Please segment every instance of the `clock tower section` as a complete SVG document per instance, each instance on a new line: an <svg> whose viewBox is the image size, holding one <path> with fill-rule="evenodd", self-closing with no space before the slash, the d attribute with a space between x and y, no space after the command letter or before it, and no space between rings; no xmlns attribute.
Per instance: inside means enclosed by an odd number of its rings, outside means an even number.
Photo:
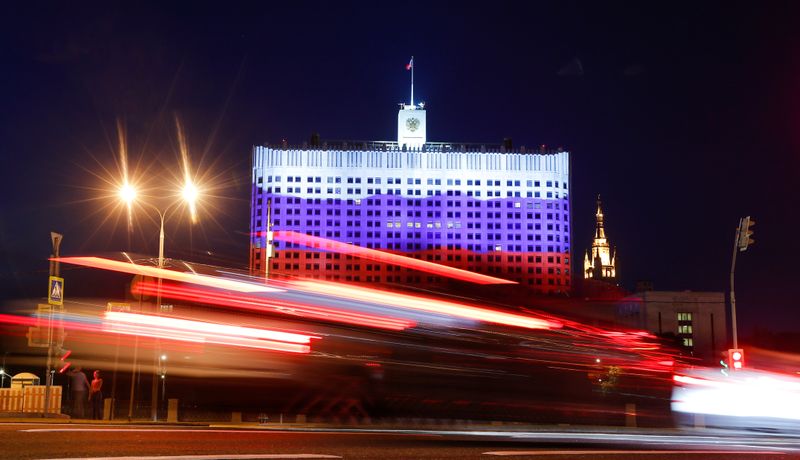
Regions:
<svg viewBox="0 0 800 460"><path fill-rule="evenodd" d="M424 109L424 102L417 105L411 104L401 104L401 108L398 113L398 144L401 148L404 147L412 149L420 149L425 144L427 139L426 126L426 112Z"/></svg>

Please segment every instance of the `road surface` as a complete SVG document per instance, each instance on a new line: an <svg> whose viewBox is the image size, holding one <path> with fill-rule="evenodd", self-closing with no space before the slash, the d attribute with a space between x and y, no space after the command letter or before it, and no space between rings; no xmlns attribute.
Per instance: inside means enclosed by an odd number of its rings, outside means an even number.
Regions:
<svg viewBox="0 0 800 460"><path fill-rule="evenodd" d="M800 438L772 434L654 431L544 429L535 431L383 430L278 429L258 427L134 425L11 423L0 424L0 443L4 458L27 459L83 459L157 458L165 460L267 459L489 459L498 458L549 460L574 458L587 459L688 459L707 460L800 459Z"/></svg>

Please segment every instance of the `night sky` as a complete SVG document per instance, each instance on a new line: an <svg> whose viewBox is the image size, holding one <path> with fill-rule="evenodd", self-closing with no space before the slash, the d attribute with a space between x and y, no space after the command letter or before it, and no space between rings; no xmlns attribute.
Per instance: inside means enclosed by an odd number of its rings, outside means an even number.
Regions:
<svg viewBox="0 0 800 460"><path fill-rule="evenodd" d="M734 231L740 216L753 215L756 245L738 257L737 299L743 331L759 327L779 331L800 331L797 285L800 281L800 192L800 3L794 2L556 2L395 2L391 4L335 2L249 7L234 3L163 5L101 3L84 7L62 2L15 10L7 6L0 20L0 57L2 81L0 120L0 279L3 298L44 295L51 229L65 234L62 254L73 255L128 250L156 254L157 225L137 213L135 232L128 234L123 214L112 212L108 181L117 175L117 119L126 127L131 170L146 172L148 187L169 186L180 176L175 117L184 124L193 165L215 188L194 228L175 217L167 228L167 256L190 258L209 250L225 265L246 267L251 145L284 140L299 146L313 131L330 140L396 140L396 104L408 99L408 74L403 66L415 55L415 98L427 101L429 141L498 143L510 136L515 145L563 147L573 153L573 251L580 262L593 234L595 196L603 194L609 239L617 248L621 284L632 289L637 279L653 280L656 289L726 291Z"/></svg>

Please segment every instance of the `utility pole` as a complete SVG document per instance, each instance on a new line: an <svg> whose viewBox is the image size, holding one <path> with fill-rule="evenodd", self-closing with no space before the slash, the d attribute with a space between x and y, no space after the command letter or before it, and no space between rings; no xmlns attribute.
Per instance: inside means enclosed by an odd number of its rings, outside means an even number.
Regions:
<svg viewBox="0 0 800 460"><path fill-rule="evenodd" d="M273 234L271 228L271 198L268 198L267 203L266 237L265 260L265 280L269 280L270 260L274 256L273 242Z"/></svg>
<svg viewBox="0 0 800 460"><path fill-rule="evenodd" d="M151 418L154 422L158 420L158 369L157 365L160 354L159 349L159 341L156 339L154 350L153 371L151 386ZM164 229L166 214L169 209L169 206L166 211L162 213L158 208L155 208L160 217L159 248L157 263L159 269L163 270L165 265L164 250L164 242L165 238ZM162 306L161 304L162 298L162 279L160 273L157 282L157 291L155 309L155 315L160 315Z"/></svg>
<svg viewBox="0 0 800 460"><path fill-rule="evenodd" d="M0 388L4 388L4 384L5 380L6 372L5 368L6 358L9 352L4 352L3 356L2 367L0 367L0 380Z"/></svg>
<svg viewBox="0 0 800 460"><path fill-rule="evenodd" d="M60 245L64 235L55 232L51 232L52 251L49 270L48 299L49 304L47 342L46 383L44 407L43 416L49 412L51 387L53 382L53 378L54 370L51 370L52 364L53 340L53 330L52 326L53 316L53 310L57 304L63 306L63 279L60 278L60 264L58 260L60 253ZM58 296L54 295L54 282L58 285Z"/></svg>
<svg viewBox="0 0 800 460"><path fill-rule="evenodd" d="M734 283L734 277L737 252L742 252L755 242L751 237L753 233L751 229L755 222L750 216L739 219L739 226L737 227L733 246L732 259L730 273L730 297L733 343L733 348L738 350L738 336L737 329L736 306Z"/></svg>

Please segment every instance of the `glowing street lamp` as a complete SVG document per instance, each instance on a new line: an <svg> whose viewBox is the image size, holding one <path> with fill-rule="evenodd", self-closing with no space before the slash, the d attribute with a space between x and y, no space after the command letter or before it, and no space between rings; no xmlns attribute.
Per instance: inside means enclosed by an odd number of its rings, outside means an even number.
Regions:
<svg viewBox="0 0 800 460"><path fill-rule="evenodd" d="M126 183L119 189L118 194L121 200L130 208L134 203L140 204L156 212L160 218L158 266L160 268L164 268L164 230L165 222L170 215L169 214L178 205L185 203L189 208L191 217L193 224L197 219L197 211L196 207L199 196L199 190L195 184L187 180L181 195L183 199L174 202L168 205L163 211L156 206L146 201L138 200L138 192L131 184Z"/></svg>
<svg viewBox="0 0 800 460"><path fill-rule="evenodd" d="M165 263L164 254L164 246L165 234L164 230L165 222L175 207L183 202L188 205L192 221L196 223L196 205L199 195L199 191L197 187L187 176L186 182L181 194L183 199L174 201L163 210L156 206L146 201L137 200L138 193L134 187L126 181L119 190L119 197L127 204L130 218L131 209L134 201L156 212L160 218L159 235L159 249L157 263L158 268L164 268ZM151 416L153 421L157 421L157 413L158 389L157 380L158 370L154 365L153 375L151 405ZM159 276L158 281L158 290L156 300L156 308L161 309L161 279ZM133 397L131 398L131 407L129 411L129 418L132 414ZM165 359L167 356L159 356L159 358ZM161 377L163 383L164 375L162 373Z"/></svg>
<svg viewBox="0 0 800 460"><path fill-rule="evenodd" d="M122 200L127 204L125 205L131 206L136 199L137 193L136 189L129 183L125 183L119 190L119 195Z"/></svg>
<svg viewBox="0 0 800 460"><path fill-rule="evenodd" d="M199 192L196 186L192 181L187 179L186 183L182 192L183 199L189 207L191 218L193 223L196 222L197 217L196 204L199 194Z"/></svg>

